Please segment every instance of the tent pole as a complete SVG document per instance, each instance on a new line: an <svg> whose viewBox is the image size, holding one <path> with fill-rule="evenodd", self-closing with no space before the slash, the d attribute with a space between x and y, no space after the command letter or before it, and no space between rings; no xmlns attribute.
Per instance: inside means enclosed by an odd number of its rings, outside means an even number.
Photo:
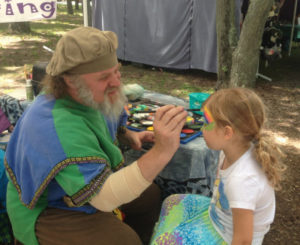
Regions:
<svg viewBox="0 0 300 245"><path fill-rule="evenodd" d="M88 19L89 18L88 13L88 5L87 0L83 0L82 2L83 6L83 14L84 22L84 26L89 26Z"/></svg>
<svg viewBox="0 0 300 245"><path fill-rule="evenodd" d="M288 56L292 55L291 54L292 45L294 32L295 22L296 17L297 3L299 1L295 0L293 15L292 27L291 32L289 45L289 49Z"/></svg>
<svg viewBox="0 0 300 245"><path fill-rule="evenodd" d="M261 77L261 78L266 80L270 82L273 80L271 78L264 75L260 73L259 73L260 59L260 54L259 57L257 69L256 78Z"/></svg>

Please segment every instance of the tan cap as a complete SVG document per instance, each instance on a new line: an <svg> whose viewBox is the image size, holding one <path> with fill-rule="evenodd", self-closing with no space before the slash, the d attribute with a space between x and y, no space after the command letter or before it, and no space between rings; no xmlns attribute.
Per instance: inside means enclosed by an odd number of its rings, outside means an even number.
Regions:
<svg viewBox="0 0 300 245"><path fill-rule="evenodd" d="M118 42L116 34L110 31L104 31L91 27L79 27L67 32L58 42L54 53L46 69L46 71L49 75L54 76L61 74L66 71L71 74L86 74L101 71L112 68L114 66L118 63L116 52L118 46Z"/></svg>

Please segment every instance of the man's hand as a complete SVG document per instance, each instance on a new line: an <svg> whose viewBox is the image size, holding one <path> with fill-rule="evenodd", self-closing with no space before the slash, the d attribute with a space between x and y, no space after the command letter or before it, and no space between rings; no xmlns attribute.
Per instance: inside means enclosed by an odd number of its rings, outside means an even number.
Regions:
<svg viewBox="0 0 300 245"><path fill-rule="evenodd" d="M168 105L160 108L156 110L155 119L153 124L154 130L154 134L155 142L153 147L138 160L138 165L140 169L143 176L147 181L152 182L159 173L167 164L171 159L177 150L180 144L180 133L183 127L186 120L187 112L183 107L176 107L173 105Z"/></svg>
<svg viewBox="0 0 300 245"><path fill-rule="evenodd" d="M173 105L168 105L160 108L156 111L155 118L153 126L154 127L155 143L154 147L160 151L164 151L172 156L178 148L180 144L180 133L186 121L187 113L182 106L177 107Z"/></svg>
<svg viewBox="0 0 300 245"><path fill-rule="evenodd" d="M146 131L136 132L126 129L125 138L126 136L127 141L133 150L141 150L143 142L154 142L154 133L149 131Z"/></svg>

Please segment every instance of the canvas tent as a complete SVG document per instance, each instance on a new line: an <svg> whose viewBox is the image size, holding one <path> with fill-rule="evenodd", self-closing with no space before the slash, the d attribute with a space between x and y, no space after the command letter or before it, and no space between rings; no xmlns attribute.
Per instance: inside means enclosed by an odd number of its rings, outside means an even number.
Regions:
<svg viewBox="0 0 300 245"><path fill-rule="evenodd" d="M181 69L199 69L210 72L217 72L216 19L216 1L208 0L101 0L93 1L93 12L92 25L102 30L111 30L117 33L119 40L119 47L117 53L119 59L161 67ZM236 0L238 7L236 11L237 21L239 20L240 12L240 0Z"/></svg>

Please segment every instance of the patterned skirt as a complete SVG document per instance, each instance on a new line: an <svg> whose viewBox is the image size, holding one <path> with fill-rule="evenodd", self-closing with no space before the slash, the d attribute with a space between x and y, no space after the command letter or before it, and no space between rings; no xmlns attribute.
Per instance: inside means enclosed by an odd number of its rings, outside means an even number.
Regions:
<svg viewBox="0 0 300 245"><path fill-rule="evenodd" d="M208 210L211 199L205 196L189 194L175 194L166 198L163 204L159 220L155 227L150 245L194 245L192 244L211 245L226 244L226 243L213 227L209 217Z"/></svg>

